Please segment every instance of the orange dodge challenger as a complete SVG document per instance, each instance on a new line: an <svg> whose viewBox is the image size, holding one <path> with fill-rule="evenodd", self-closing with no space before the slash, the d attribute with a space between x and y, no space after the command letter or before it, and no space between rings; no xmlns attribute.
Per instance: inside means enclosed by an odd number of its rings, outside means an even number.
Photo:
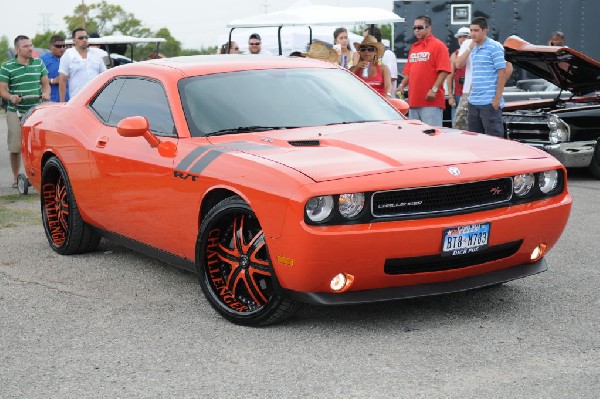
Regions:
<svg viewBox="0 0 600 399"><path fill-rule="evenodd" d="M533 147L481 134L433 127L403 117L401 100L385 100L347 70L320 61L300 58L225 55L184 57L142 62L110 69L96 78L68 103L44 103L24 117L22 145L26 174L41 196L41 213L50 248L63 255L95 250L102 236L196 273L204 294L216 311L232 322L245 325L267 325L290 317L301 303L336 305L380 301L446 293L498 284L547 270L544 255L558 240L568 220L572 200L567 189L566 170L556 159Z"/></svg>

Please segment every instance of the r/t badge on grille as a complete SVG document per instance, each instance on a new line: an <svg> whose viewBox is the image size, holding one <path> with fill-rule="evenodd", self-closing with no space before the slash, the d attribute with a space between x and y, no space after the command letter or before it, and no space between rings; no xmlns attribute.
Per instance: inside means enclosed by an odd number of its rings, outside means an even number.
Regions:
<svg viewBox="0 0 600 399"><path fill-rule="evenodd" d="M449 173L455 176L459 176L461 172L460 171L457 167L451 166L453 167L448 167L448 169Z"/></svg>

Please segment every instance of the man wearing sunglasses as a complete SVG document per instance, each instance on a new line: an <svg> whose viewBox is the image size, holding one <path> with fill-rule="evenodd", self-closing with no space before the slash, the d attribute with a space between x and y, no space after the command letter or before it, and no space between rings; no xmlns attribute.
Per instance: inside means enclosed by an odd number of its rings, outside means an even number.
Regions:
<svg viewBox="0 0 600 399"><path fill-rule="evenodd" d="M258 33L254 33L249 36L248 45L248 54L255 55L273 55L270 51L262 49L262 44L260 35Z"/></svg>
<svg viewBox="0 0 600 399"><path fill-rule="evenodd" d="M398 88L398 92L403 92L405 86L409 85L409 118L418 119L432 126L442 126L443 116L443 111L446 105L443 84L444 80L451 71L450 59L448 49L445 44L432 34L431 19L427 16L419 16L414 20L413 31L418 41L412 45L408 55L408 61L404 69L404 77Z"/></svg>
<svg viewBox="0 0 600 399"><path fill-rule="evenodd" d="M98 48L89 48L88 38L90 38L84 28L78 28L72 31L72 38L74 47L67 49L60 59L59 68L59 98L61 102L66 101L67 82L69 82L69 91L71 98L82 89L89 81L102 72L106 70L106 66L102 54Z"/></svg>
<svg viewBox="0 0 600 399"><path fill-rule="evenodd" d="M59 35L53 35L50 40L50 51L43 54L40 58L44 63L48 71L48 78L50 83L51 91L50 101L55 102L59 102L59 73L58 71L60 60L66 49L65 38ZM66 102L69 98L68 86L66 92Z"/></svg>

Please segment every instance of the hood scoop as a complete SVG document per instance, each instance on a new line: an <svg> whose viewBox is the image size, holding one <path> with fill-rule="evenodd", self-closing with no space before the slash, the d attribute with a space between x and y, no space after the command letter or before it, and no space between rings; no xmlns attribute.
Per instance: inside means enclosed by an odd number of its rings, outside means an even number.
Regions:
<svg viewBox="0 0 600 399"><path fill-rule="evenodd" d="M288 144L295 147L311 147L320 146L320 141L318 140L297 140L293 141L288 141Z"/></svg>

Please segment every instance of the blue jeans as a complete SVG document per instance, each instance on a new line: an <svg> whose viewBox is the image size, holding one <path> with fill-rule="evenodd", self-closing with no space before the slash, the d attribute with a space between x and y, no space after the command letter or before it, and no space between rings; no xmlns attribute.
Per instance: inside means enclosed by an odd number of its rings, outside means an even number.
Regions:
<svg viewBox="0 0 600 399"><path fill-rule="evenodd" d="M485 105L474 105L469 103L468 112L468 130L474 132L483 133L504 138L504 129L502 121L502 109L495 110L491 104Z"/></svg>
<svg viewBox="0 0 600 399"><path fill-rule="evenodd" d="M443 110L438 107L416 107L409 109L409 119L418 119L427 124L437 127L442 127L443 123Z"/></svg>

